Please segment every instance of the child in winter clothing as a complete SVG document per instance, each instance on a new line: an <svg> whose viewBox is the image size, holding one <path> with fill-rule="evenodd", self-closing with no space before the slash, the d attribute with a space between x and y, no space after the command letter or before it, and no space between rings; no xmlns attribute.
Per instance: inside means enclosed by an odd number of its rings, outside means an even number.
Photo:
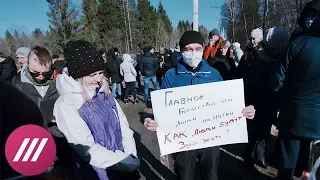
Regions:
<svg viewBox="0 0 320 180"><path fill-rule="evenodd" d="M90 43L81 40L67 43L64 49L64 54L67 61L67 70L57 77L57 89L60 95L55 104L54 110L54 114L58 128L63 133L74 152L74 160L79 170L80 175L82 179L97 179L101 180L124 179L139 179L139 174L137 168L140 162L136 156L137 152L132 130L130 129L125 115L117 102L110 93L108 84L104 74L104 60L97 50Z"/></svg>
<svg viewBox="0 0 320 180"><path fill-rule="evenodd" d="M126 85L125 96L125 100L124 98L125 103L128 103L129 95L132 95L133 99L134 104L135 103L137 102L136 95L136 79L137 73L132 63L133 63L133 60L129 54L124 54L123 57L123 63L121 63L120 68L120 73L124 78L124 79Z"/></svg>

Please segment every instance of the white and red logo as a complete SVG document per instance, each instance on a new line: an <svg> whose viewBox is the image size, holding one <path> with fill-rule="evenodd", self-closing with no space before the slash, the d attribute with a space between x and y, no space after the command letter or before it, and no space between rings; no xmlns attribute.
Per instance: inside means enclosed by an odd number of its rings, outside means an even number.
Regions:
<svg viewBox="0 0 320 180"><path fill-rule="evenodd" d="M16 129L11 133L6 142L5 148L5 152L6 158L9 164L13 169L19 173L27 176L31 176L38 175L44 172L52 165L55 158L56 152L56 146L53 138L49 132L45 129L39 126L35 125L25 125Z"/></svg>

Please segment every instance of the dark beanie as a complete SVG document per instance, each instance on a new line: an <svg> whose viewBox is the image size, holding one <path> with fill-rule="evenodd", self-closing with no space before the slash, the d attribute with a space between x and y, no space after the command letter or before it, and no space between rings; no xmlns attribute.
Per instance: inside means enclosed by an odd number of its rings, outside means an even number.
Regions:
<svg viewBox="0 0 320 180"><path fill-rule="evenodd" d="M81 78L97 71L104 70L104 61L101 54L96 50L92 44L86 41L82 40L78 40L76 41L71 41L66 44L64 48L64 55L66 59L69 75L75 79Z"/></svg>
<svg viewBox="0 0 320 180"><path fill-rule="evenodd" d="M147 47L143 48L143 53L149 52L151 50Z"/></svg>
<svg viewBox="0 0 320 180"><path fill-rule="evenodd" d="M205 41L203 37L199 32L195 31L186 31L182 36L179 42L180 48L181 49L182 49L187 45L193 43L198 43L202 45L203 47L205 42Z"/></svg>

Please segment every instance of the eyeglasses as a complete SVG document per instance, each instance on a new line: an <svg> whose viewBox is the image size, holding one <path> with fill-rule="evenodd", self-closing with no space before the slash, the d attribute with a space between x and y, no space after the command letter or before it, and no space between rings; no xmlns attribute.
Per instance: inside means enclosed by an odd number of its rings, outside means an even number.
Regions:
<svg viewBox="0 0 320 180"><path fill-rule="evenodd" d="M31 72L29 68L28 70L29 74L33 77L37 77L41 75L45 78L48 79L52 77L53 73L53 71L51 70L48 72L41 72L43 73L37 72Z"/></svg>

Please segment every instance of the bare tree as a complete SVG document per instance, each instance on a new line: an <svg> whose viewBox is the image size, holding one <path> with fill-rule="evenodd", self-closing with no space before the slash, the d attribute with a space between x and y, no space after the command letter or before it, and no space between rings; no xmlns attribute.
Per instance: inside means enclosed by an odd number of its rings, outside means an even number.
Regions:
<svg viewBox="0 0 320 180"><path fill-rule="evenodd" d="M242 8L243 18L245 31L246 37L246 39L249 39L248 35L247 24L246 13L244 9L244 3L242 3Z"/></svg>
<svg viewBox="0 0 320 180"><path fill-rule="evenodd" d="M232 28L232 40L230 41L234 41L235 39L235 26L236 18L239 14L239 10L238 5L239 5L238 0L226 0L226 4L228 9L229 17L228 19L231 24Z"/></svg>
<svg viewBox="0 0 320 180"><path fill-rule="evenodd" d="M274 17L279 17L280 21L279 25L283 26L284 27L290 32L291 32L299 25L297 24L300 14L304 7L310 0L294 0L296 1L288 0L273 0L272 2L274 3L275 7L275 9L278 9L275 14Z"/></svg>
<svg viewBox="0 0 320 180"><path fill-rule="evenodd" d="M127 15L126 10L128 10L126 5L125 4L125 0L122 0L124 14L124 18L122 19L124 19L125 29L125 38L126 44L125 42L126 46L126 52L129 52L130 45L129 44L129 40L127 26L127 20L130 20L128 19L127 19Z"/></svg>
<svg viewBox="0 0 320 180"><path fill-rule="evenodd" d="M133 49L132 42L132 34L131 25L130 12L129 5L129 1L127 0L127 8L126 6L127 14L128 24L129 28L128 26L129 30L129 34L130 44L130 52L132 52L132 47Z"/></svg>

